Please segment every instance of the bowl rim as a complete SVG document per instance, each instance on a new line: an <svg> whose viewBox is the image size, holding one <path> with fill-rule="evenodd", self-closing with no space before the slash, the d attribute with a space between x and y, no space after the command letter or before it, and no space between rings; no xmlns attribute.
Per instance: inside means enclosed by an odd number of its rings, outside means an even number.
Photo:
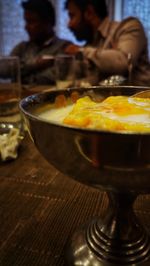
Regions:
<svg viewBox="0 0 150 266"><path fill-rule="evenodd" d="M61 124L58 122L51 121L40 117L30 112L24 107L29 106L30 106L30 108L36 103L37 105L41 103L40 99L48 99L48 95L55 94L55 96L62 95L68 95L72 93L70 92L78 91L82 93L85 92L103 89L104 90L115 90L122 89L120 90L126 89L131 90L135 90L135 93L131 94L132 97L136 92L137 94L137 90L140 92L144 90L146 90L144 91L150 90L150 87L142 86L136 86L118 85L116 86L106 85L104 86L92 86L87 88L77 87L76 87L64 89L57 90L59 89L54 88L48 91L42 91L25 97L20 100L19 104L19 108L21 112L25 116L26 116L30 119L49 124L52 126L61 127L61 128L71 129L77 131L85 132L91 134L91 133L95 134L103 134L126 135L134 136L140 135L138 136L150 135L150 133L148 132L144 132L121 131L107 130L90 128L86 128L74 126L69 125Z"/></svg>

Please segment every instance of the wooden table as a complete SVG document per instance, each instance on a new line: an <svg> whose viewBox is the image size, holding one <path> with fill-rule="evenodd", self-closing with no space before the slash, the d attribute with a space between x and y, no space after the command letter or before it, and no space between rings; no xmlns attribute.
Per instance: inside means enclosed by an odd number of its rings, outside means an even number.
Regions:
<svg viewBox="0 0 150 266"><path fill-rule="evenodd" d="M84 224L88 219L99 214L102 216L107 207L108 201L106 194L97 190L78 183L75 181L63 175L52 166L46 162L44 158L39 153L27 135L21 145L18 158L10 162L0 164L0 266L43 266L47 265L52 266L66 266L64 259L64 248L68 238L72 233L80 224ZM135 204L135 210L142 222L150 227L150 197L146 195L138 198Z"/></svg>

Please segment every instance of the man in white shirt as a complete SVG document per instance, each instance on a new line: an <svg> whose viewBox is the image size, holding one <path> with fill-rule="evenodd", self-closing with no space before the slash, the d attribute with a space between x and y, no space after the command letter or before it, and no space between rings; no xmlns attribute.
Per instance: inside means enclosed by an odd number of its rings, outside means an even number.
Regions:
<svg viewBox="0 0 150 266"><path fill-rule="evenodd" d="M86 42L85 46L81 48L75 45L71 45L67 47L66 52L70 54L83 54L84 62L89 61L93 67L93 76L96 72L95 83L99 82L113 75L119 75L123 76L128 80L130 84L148 86L150 85L150 66L148 56L148 48L147 39L141 22L136 18L130 17L120 22L112 21L109 18L105 0L66 0L65 7L68 11L69 17L69 21L68 26L78 40L85 40Z"/></svg>

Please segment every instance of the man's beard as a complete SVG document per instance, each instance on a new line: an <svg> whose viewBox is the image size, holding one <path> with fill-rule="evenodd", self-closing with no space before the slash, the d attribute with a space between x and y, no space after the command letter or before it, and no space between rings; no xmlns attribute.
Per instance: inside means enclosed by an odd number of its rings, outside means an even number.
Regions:
<svg viewBox="0 0 150 266"><path fill-rule="evenodd" d="M71 31L73 32L75 36L78 41L86 41L86 43L91 43L93 39L93 31L91 26L84 21L80 21L82 22L80 23L77 29Z"/></svg>

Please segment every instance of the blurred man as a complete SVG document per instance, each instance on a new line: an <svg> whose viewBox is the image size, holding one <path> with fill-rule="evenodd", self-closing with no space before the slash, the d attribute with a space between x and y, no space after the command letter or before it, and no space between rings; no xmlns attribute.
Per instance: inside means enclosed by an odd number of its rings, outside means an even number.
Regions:
<svg viewBox="0 0 150 266"><path fill-rule="evenodd" d="M70 45L65 51L70 54L76 54L80 53L93 67L95 74L97 68L98 74L95 82L98 82L107 78L113 75L120 75L125 77L131 84L140 85L150 85L150 66L148 58L148 54L147 39L142 25L139 20L133 17L129 17L121 22L111 21L108 16L108 12L105 0L65 0L65 7L68 11L70 20L69 21L68 26L78 40L86 40L86 45L82 48L75 45Z"/></svg>
<svg viewBox="0 0 150 266"><path fill-rule="evenodd" d="M21 76L23 84L54 84L55 82L53 64L53 58L50 56L54 56L59 53L64 53L64 49L65 49L69 42L60 39L56 36L54 31L55 21L55 12L54 8L49 0L28 0L21 3L24 11L25 27L29 37L29 41L24 41L20 43L12 50L11 55L19 56L21 64Z"/></svg>

